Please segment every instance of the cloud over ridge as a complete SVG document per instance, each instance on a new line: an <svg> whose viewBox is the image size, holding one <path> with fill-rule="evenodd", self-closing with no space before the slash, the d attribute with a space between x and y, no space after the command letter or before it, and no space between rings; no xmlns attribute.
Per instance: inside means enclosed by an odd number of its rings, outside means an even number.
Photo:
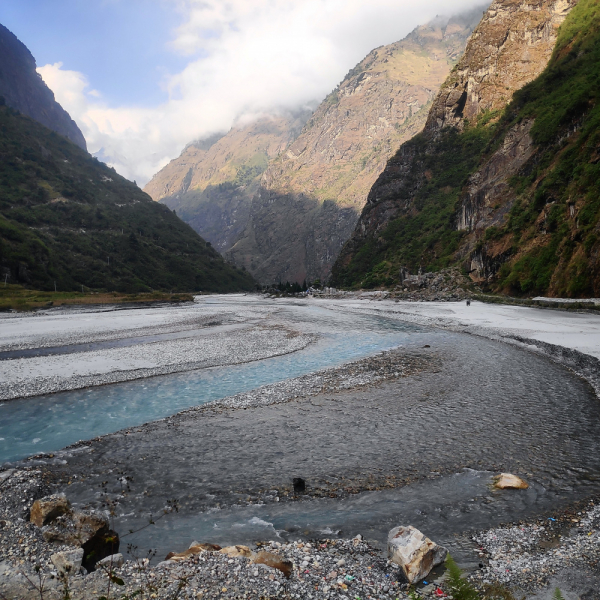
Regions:
<svg viewBox="0 0 600 600"><path fill-rule="evenodd" d="M60 62L42 66L38 70L59 101L77 122L85 135L90 151L116 168L119 173L143 185L189 142L230 128L237 120L280 110L289 110L323 99L355 64L375 47L399 40L415 27L440 14L448 14L448 0L369 0L271 0L163 0L181 14L181 22L164 52L176 52L189 58L188 63L181 72L164 77L162 83L169 99L155 107L113 106L103 100L102 91L93 89L87 74L65 70ZM481 0L457 0L452 3L452 14L481 4Z"/></svg>

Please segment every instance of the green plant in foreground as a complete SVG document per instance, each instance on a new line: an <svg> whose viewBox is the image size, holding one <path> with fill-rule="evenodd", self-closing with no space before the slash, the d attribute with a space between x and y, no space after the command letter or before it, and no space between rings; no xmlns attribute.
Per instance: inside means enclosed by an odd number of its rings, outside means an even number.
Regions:
<svg viewBox="0 0 600 600"><path fill-rule="evenodd" d="M448 590L451 594L454 600L516 600L511 591L506 586L497 583L485 586L484 591L480 592L464 577L462 572L452 557L448 555L446 563L448 582ZM555 596L553 600L564 600L564 598Z"/></svg>
<svg viewBox="0 0 600 600"><path fill-rule="evenodd" d="M463 577L462 572L452 557L449 554L446 560L446 565L448 577L449 589L454 599L455 600L480 600L481 597L478 591Z"/></svg>
<svg viewBox="0 0 600 600"><path fill-rule="evenodd" d="M410 589L408 593L410 600L421 600L421 597L414 589Z"/></svg>
<svg viewBox="0 0 600 600"><path fill-rule="evenodd" d="M565 600L563 594L562 596L561 590L557 587L554 592L553 596L553 600Z"/></svg>

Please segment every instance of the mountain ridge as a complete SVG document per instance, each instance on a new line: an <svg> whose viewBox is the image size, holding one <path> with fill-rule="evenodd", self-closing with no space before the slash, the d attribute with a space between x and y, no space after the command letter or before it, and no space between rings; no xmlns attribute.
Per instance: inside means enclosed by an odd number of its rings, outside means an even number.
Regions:
<svg viewBox="0 0 600 600"><path fill-rule="evenodd" d="M21 283L38 289L66 291L88 289L130 293L157 290L226 292L252 289L255 284L249 275L225 263L222 257L165 206L156 203L136 186L68 140L8 106L0 106L0 261L0 275L10 283Z"/></svg>
<svg viewBox="0 0 600 600"><path fill-rule="evenodd" d="M173 160L151 179L144 189L153 199L162 202L177 212L179 216L222 253L227 251L236 241L246 225L249 215L252 198L258 189L259 178L265 170L270 159L276 157L298 134L309 115L309 110L292 112L281 111L278 115L265 116L250 123L235 125L230 131L188 144L179 157Z"/></svg>
<svg viewBox="0 0 600 600"><path fill-rule="evenodd" d="M9 30L0 23L0 95L8 105L68 139L84 150L87 150L85 138L77 125L70 116L55 99L53 92L46 86L41 77L37 72L35 59L26 46Z"/></svg>
<svg viewBox="0 0 600 600"><path fill-rule="evenodd" d="M176 159L155 176L145 189L155 199L167 204L203 235L232 262L245 268L265 283L287 280L301 282L305 279L326 278L342 244L352 231L369 189L388 159L403 140L410 138L424 126L428 107L441 83L464 49L467 38L481 16L484 8L476 8L457 17L438 17L428 24L418 27L401 41L374 49L355 67L311 115L305 115L302 131L283 128L273 150L260 155L269 159L253 172L238 174L240 165L226 172L215 154L193 150L193 143ZM243 164L243 153L252 146L243 136L252 134L253 124L233 129L216 142L231 159Z"/></svg>
<svg viewBox="0 0 600 600"><path fill-rule="evenodd" d="M535 119L522 117L508 127L507 114L513 110L511 102L542 77L555 57L559 28L578 4L576 0L541 0L525 3L514 0L495 0L469 42L463 58L442 87L432 107L423 133L403 145L390 161L372 189L358 224L333 269L332 284L368 287L399 284L399 269L420 270L437 269L460 263L476 282L493 284L494 289L522 293L526 290L494 284L499 270L519 252L519 240L499 233L515 213L518 194L513 182L539 157L532 134ZM536 286L538 292L548 287Z"/></svg>
<svg viewBox="0 0 600 600"><path fill-rule="evenodd" d="M235 264L242 265L261 282L326 279L342 245L352 232L369 189L397 147L417 133L424 126L428 106L452 66L462 53L467 39L484 11L479 7L453 17L438 17L430 23L418 27L401 41L375 49L353 68L336 88L319 106L298 137L285 152L272 162L262 177L261 188L253 200L248 224L242 237L226 254Z"/></svg>

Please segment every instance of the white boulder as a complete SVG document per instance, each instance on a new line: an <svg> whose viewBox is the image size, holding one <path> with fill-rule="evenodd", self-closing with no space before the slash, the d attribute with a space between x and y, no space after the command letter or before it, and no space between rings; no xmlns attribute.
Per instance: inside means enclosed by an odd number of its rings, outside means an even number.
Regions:
<svg viewBox="0 0 600 600"><path fill-rule="evenodd" d="M73 550L60 552L56 553L51 556L51 561L56 568L58 573L63 576L68 575L73 575L78 574L81 569L84 551L81 547Z"/></svg>
<svg viewBox="0 0 600 600"><path fill-rule="evenodd" d="M525 481L519 477L513 474L507 473L502 473L494 478L494 487L498 489L528 489L529 485Z"/></svg>
<svg viewBox="0 0 600 600"><path fill-rule="evenodd" d="M388 535L388 551L389 559L400 566L408 582L415 583L425 578L435 566L442 564L446 560L447 550L433 542L417 529L411 526L400 526L391 530Z"/></svg>

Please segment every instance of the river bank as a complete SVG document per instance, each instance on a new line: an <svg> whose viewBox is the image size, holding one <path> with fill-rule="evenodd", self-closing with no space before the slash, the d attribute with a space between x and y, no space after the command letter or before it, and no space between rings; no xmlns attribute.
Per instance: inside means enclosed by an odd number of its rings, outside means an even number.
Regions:
<svg viewBox="0 0 600 600"><path fill-rule="evenodd" d="M370 598L406 600L410 597L432 598L453 597L442 568L437 569L409 595L411 588L404 582L399 568L359 535L352 539L318 539L290 542L275 540L245 547L230 547L223 553L216 551L193 553L183 560L169 560L151 564L143 550L122 564L120 555L89 574L78 569L66 576L60 576L52 560L57 553L73 551L71 546L46 543L42 531L26 519L31 498L48 491L41 470L30 468L3 474L0 498L0 598L62 600L67 592L72 600L95 600L100 597L115 598L134 595L161 599L186 598L294 599L317 598L340 600L351 598ZM495 590L491 597L551 600L557 587L566 600L596 600L600 586L600 497L536 519L475 532L470 536L475 566L468 574L470 581L483 593ZM246 553L268 552L289 561L291 571L287 577L281 569L255 564L239 552ZM191 548L199 542L190 541Z"/></svg>
<svg viewBox="0 0 600 600"><path fill-rule="evenodd" d="M305 348L315 338L276 324L264 323L270 312L265 307L235 311L215 310L198 304L180 309L119 309L95 311L85 309L44 311L32 316L22 315L1 319L0 350L0 400L10 400L189 371L217 366L240 364L293 352Z"/></svg>
<svg viewBox="0 0 600 600"><path fill-rule="evenodd" d="M522 573L513 572L508 583L532 594L556 575L557 548L581 571L584 565L594 577L595 553L597 518L592 515L580 545L564 533L556 548L538 547L547 559L548 579L539 578L542 564L527 558L539 549L522 543L522 552L513 544L519 528L505 535L500 524L523 520L539 526L536 515L555 518L565 527L575 502L594 495L597 466L597 399L585 383L549 361L524 340L537 333L519 317L516 327L494 328L465 320L423 312L411 316L430 326L436 318L446 334L425 331L415 334L419 343L241 393L146 425L133 427L21 463L0 490L0 500L12 503L0 519L11 524L0 531L9 544L0 560L14 572L20 561L35 563L34 541L18 542L25 536L35 537L25 519L30 501L51 491L65 491L76 506L102 510L106 501L116 502L118 530L122 532L140 525L148 511L157 514L171 497L180 499L180 513L152 528L156 538L131 539L137 545L165 537L180 521L183 525L179 537L166 536L169 546L158 551L183 550L196 538L203 542L244 543L273 536L280 544L272 551L294 555L307 540L321 538L325 529L336 531L334 511L346 511L358 531L349 526L325 543L328 552L354 546L347 536L362 532L370 542L355 570L366 569L382 549L381 536L397 524L414 524L444 543L465 530L457 549L471 555L476 580L480 558L484 566L480 574L496 580L503 564L521 556L537 581L522 582ZM269 571L259 580L251 568L238 562L213 556L187 565L143 567L159 582L164 597L182 577L196 580L194 595L208 586L217 595L219 585L239 595L266 592L286 597L348 597L349 591L333 584L324 595L313 587L329 574L309 567L293 589L274 585L279 575ZM362 313L406 320L405 307L389 301L307 301L350 314L350 322ZM518 472L532 484L529 492L502 495L486 492L486 481L497 471ZM384 593L382 582L393 575L384 559L371 588L355 589L360 598ZM295 499L290 480L298 475L307 478L307 495ZM140 568L131 562L122 573L130 587L140 583ZM317 509L325 514L317 528L299 528L309 507L312 522ZM239 525L255 519L270 523L271 529L247 531ZM361 521L358 506L382 507L383 513ZM475 545L473 538L482 535L478 522L495 523ZM475 475L451 483L468 466ZM492 333L512 346L484 339ZM331 561L315 547L315 561ZM91 586L101 574L81 578ZM269 309L285 306L285 301L273 300ZM200 514L213 516L204 523L194 519ZM453 326L458 332L479 333L472 337L453 333ZM443 308L460 311L462 307L444 304ZM57 552L50 545L40 552ZM524 538L536 537L526 528Z"/></svg>
<svg viewBox="0 0 600 600"><path fill-rule="evenodd" d="M388 299L387 295L376 292L351 294L345 293L349 297L342 300L335 298L317 298L314 302L332 305L361 314L373 314L384 315L408 322L476 336L511 344L528 351L544 355L574 371L589 382L600 397L600 315L588 312L569 312L531 307L490 304L472 300L468 306L465 301L455 302L411 302Z"/></svg>

